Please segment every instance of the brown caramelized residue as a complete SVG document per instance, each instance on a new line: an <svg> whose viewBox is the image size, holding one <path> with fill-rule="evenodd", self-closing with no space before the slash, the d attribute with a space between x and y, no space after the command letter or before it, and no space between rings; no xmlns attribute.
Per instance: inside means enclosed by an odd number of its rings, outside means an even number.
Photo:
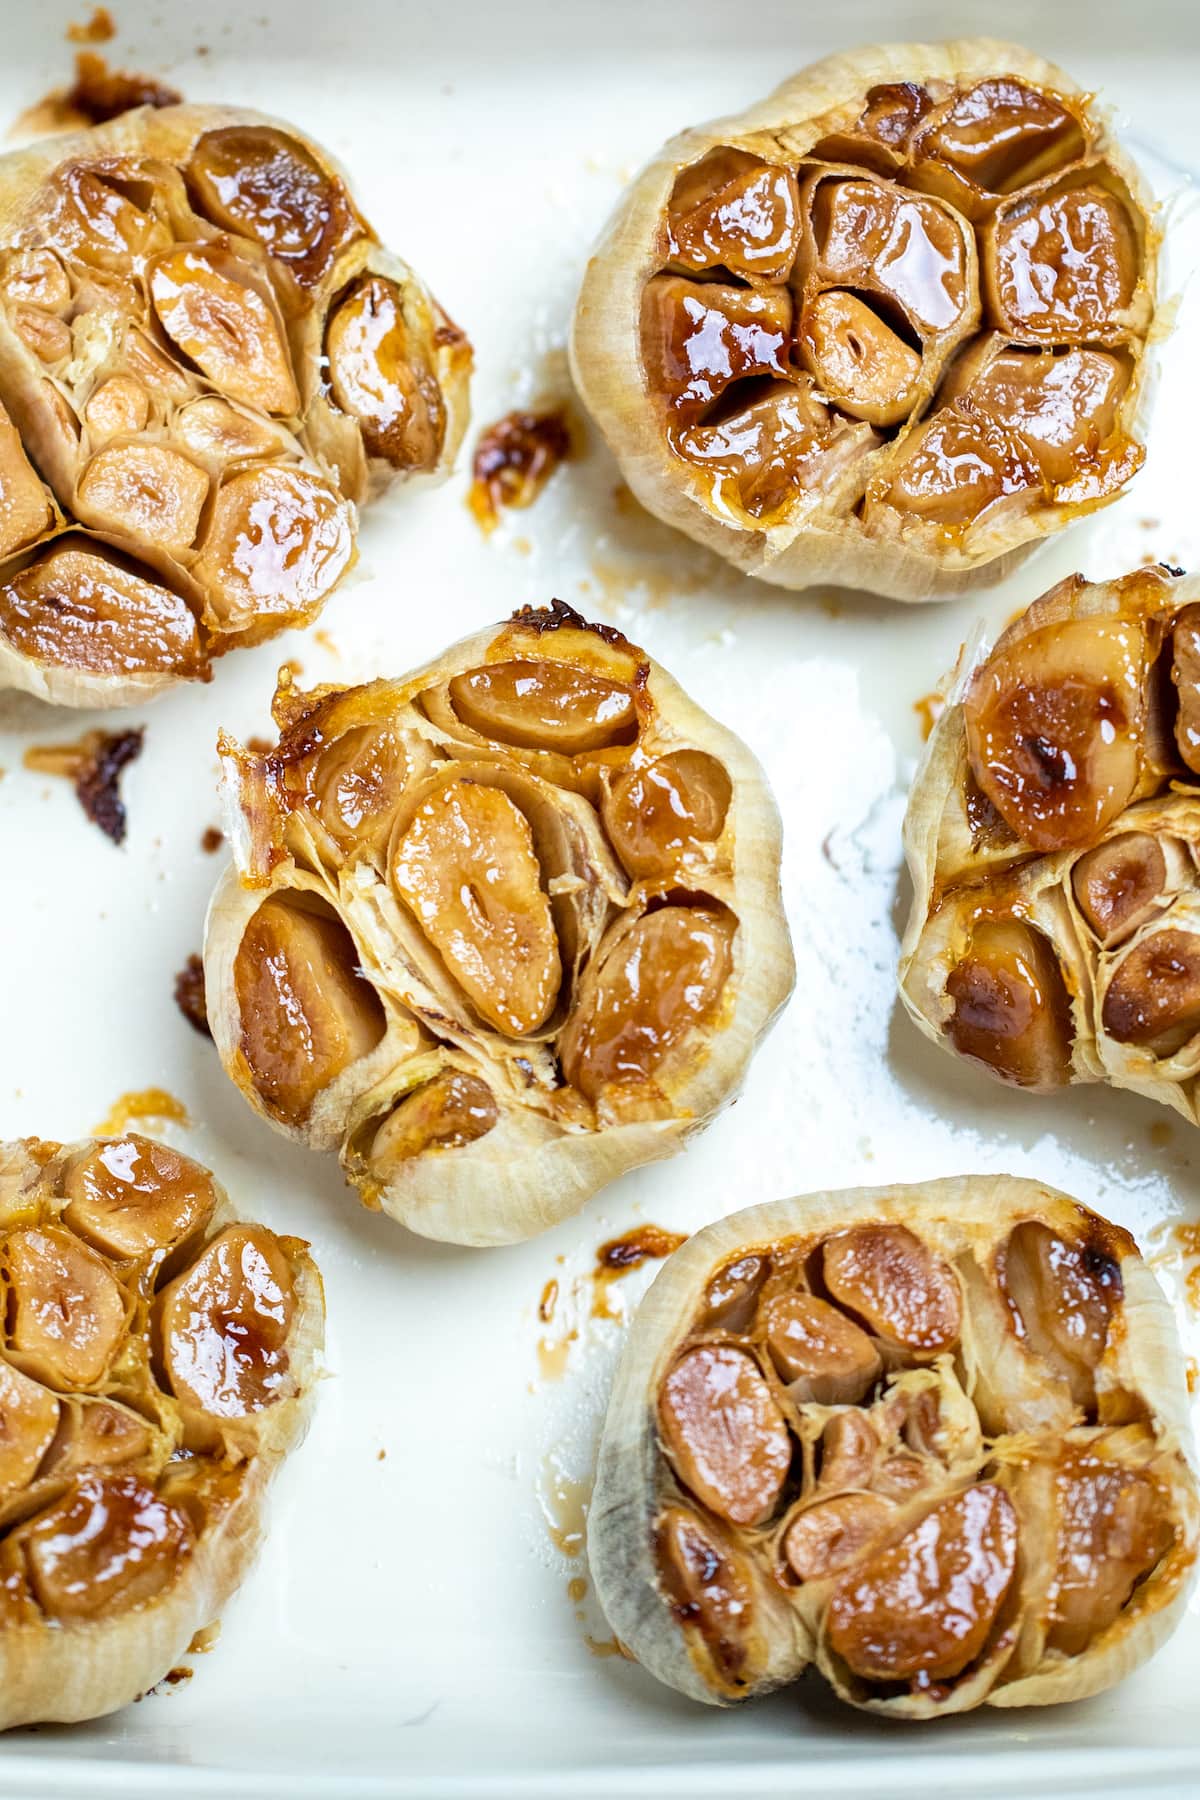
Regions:
<svg viewBox="0 0 1200 1800"><path fill-rule="evenodd" d="M686 1241L688 1235L667 1231L651 1222L633 1228L622 1235L601 1245L596 1252L596 1266L593 1272L593 1294L591 1317L603 1319L620 1319L624 1313L611 1309L608 1296L611 1284L649 1260L667 1258Z"/></svg>
<svg viewBox="0 0 1200 1800"><path fill-rule="evenodd" d="M125 767L139 756L143 747L144 731L141 727L112 734L96 730L88 732L75 744L30 747L24 754L24 766L35 773L48 774L71 780L86 816L116 844L122 843L126 835L127 815L119 790L120 776Z"/></svg>
<svg viewBox="0 0 1200 1800"><path fill-rule="evenodd" d="M189 1024L201 1035L212 1038L207 1016L204 967L200 956L193 952L176 976L174 986L174 996L177 1007Z"/></svg>
<svg viewBox="0 0 1200 1800"><path fill-rule="evenodd" d="M104 122L140 106L159 108L179 104L183 95L155 77L130 71L110 69L105 58L93 50L82 50L75 57L75 80L70 86L53 90L21 113L11 128L10 137L33 138L81 130ZM98 42L104 39L75 37L72 41Z"/></svg>
<svg viewBox="0 0 1200 1800"><path fill-rule="evenodd" d="M934 728L945 709L945 697L935 691L921 697L913 703L913 709L918 717L923 741L928 741L932 734Z"/></svg>
<svg viewBox="0 0 1200 1800"><path fill-rule="evenodd" d="M581 1555L585 1545L587 1512L591 1497L593 1483L590 1476L581 1480L568 1477L554 1455L547 1455L543 1461L536 1492L551 1540L564 1555L573 1558Z"/></svg>
<svg viewBox="0 0 1200 1800"><path fill-rule="evenodd" d="M68 24L65 35L68 43L90 45L111 41L116 32L116 27L111 13L106 6L94 6L90 19L82 23L72 22Z"/></svg>
<svg viewBox="0 0 1200 1800"><path fill-rule="evenodd" d="M544 1323L549 1323L553 1319L559 1295L559 1284L556 1279L552 1278L545 1283L538 1305L538 1317Z"/></svg>
<svg viewBox="0 0 1200 1800"><path fill-rule="evenodd" d="M132 1122L173 1122L187 1128L191 1122L186 1106L167 1091L159 1087L150 1087L145 1089L129 1091L120 1096L100 1123L94 1127L94 1135L101 1137L119 1136L124 1133Z"/></svg>
<svg viewBox="0 0 1200 1800"><path fill-rule="evenodd" d="M200 842L202 850L208 854L214 854L220 849L225 840L223 831L214 826L209 826L203 832Z"/></svg>
<svg viewBox="0 0 1200 1800"><path fill-rule="evenodd" d="M528 508L537 498L555 471L572 453L572 436L565 407L542 411L513 411L485 429L478 440L473 461L473 480L467 503L485 535L496 528L502 508Z"/></svg>

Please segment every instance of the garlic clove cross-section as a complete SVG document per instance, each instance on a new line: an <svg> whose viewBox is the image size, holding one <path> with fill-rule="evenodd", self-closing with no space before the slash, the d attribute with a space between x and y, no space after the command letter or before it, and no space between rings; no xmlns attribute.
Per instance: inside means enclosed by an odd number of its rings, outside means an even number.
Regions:
<svg viewBox="0 0 1200 1800"><path fill-rule="evenodd" d="M1118 496L1141 465L1149 400L1159 232L1151 196L1094 100L1062 71L1019 46L981 38L934 44L871 45L806 67L745 113L687 130L669 142L624 193L589 262L575 311L570 352L576 384L642 506L753 576L791 589L831 582L918 602L1001 578L1047 536Z"/></svg>
<svg viewBox="0 0 1200 1800"><path fill-rule="evenodd" d="M354 560L360 506L393 484L431 484L449 473L465 429L471 348L413 271L382 247L327 152L291 127L227 107L136 108L84 133L0 155L0 682L64 705L134 705L181 679L209 679L218 656L311 621Z"/></svg>
<svg viewBox="0 0 1200 1800"><path fill-rule="evenodd" d="M588 1555L599 1598L618 1640L649 1674L695 1699L725 1706L791 1682L812 1666L845 1702L896 1719L935 1719L979 1706L1045 1705L1103 1692L1147 1660L1182 1618L1200 1544L1200 1503L1182 1358L1169 1305L1128 1234L1041 1183L991 1175L796 1197L738 1212L700 1231L665 1262L633 1320L608 1406L588 1522Z"/></svg>
<svg viewBox="0 0 1200 1800"><path fill-rule="evenodd" d="M579 1209L594 1191L624 1171L677 1150L737 1091L756 1044L789 994L794 966L779 894L779 821L761 769L743 744L698 708L639 646L557 602L475 635L403 679L299 694L285 676L274 700L279 743L262 755L221 740L234 862L210 904L204 956L210 1025L225 1069L255 1110L299 1143L336 1151L363 1200L426 1236L487 1245L525 1238Z"/></svg>
<svg viewBox="0 0 1200 1800"><path fill-rule="evenodd" d="M267 1488L278 1465L304 1436L319 1370L324 1321L322 1281L303 1241L237 1222L228 1198L208 1170L163 1144L130 1134L64 1146L33 1138L0 1147L0 1729L37 1722L73 1722L105 1715L139 1697L167 1674L198 1632L215 1620L244 1577L263 1530Z"/></svg>
<svg viewBox="0 0 1200 1800"><path fill-rule="evenodd" d="M898 972L905 1006L925 1034L1011 1084L1043 1092L1070 1082L1106 1081L1169 1104L1194 1123L1200 1119L1200 793L1189 750L1200 701L1193 642L1196 581L1159 565L1101 585L1070 578L1043 596L1009 626L990 651L977 646L960 659L909 799L904 838L915 890Z"/></svg>

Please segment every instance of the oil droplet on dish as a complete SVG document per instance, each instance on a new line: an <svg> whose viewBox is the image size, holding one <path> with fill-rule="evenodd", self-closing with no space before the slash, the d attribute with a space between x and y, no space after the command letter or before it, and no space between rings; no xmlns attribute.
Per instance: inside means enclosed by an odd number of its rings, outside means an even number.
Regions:
<svg viewBox="0 0 1200 1800"><path fill-rule="evenodd" d="M551 1539L559 1550L568 1557L576 1557L582 1553L585 1541L587 1512L593 1485L591 1475L579 1481L567 1475L552 1453L544 1458L537 1487L537 1496Z"/></svg>
<svg viewBox="0 0 1200 1800"><path fill-rule="evenodd" d="M562 1379L567 1370L571 1347L578 1339L578 1331L572 1330L559 1339L541 1338L537 1345L539 1373L543 1381L556 1382Z"/></svg>

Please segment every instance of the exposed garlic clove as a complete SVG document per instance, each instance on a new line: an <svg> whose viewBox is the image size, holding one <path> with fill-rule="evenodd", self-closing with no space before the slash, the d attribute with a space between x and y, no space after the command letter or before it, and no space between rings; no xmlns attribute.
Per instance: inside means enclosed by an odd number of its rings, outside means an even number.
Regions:
<svg viewBox="0 0 1200 1800"><path fill-rule="evenodd" d="M94 439L101 441L123 434L134 435L145 426L149 417L150 397L142 383L130 375L117 375L109 377L95 388L84 406L83 415L86 424Z"/></svg>
<svg viewBox="0 0 1200 1800"><path fill-rule="evenodd" d="M1200 937L1193 932L1163 927L1144 936L1123 955L1106 987L1100 1018L1105 1032L1119 1043L1139 1046L1159 1058L1173 1057L1200 1032Z"/></svg>
<svg viewBox="0 0 1200 1800"><path fill-rule="evenodd" d="M1172 661L1171 678L1178 695L1178 712L1174 729L1175 740L1184 762L1193 773L1200 773L1200 602L1182 607L1178 615L1172 635Z"/></svg>
<svg viewBox="0 0 1200 1800"><path fill-rule="evenodd" d="M453 677L447 688L457 717L482 736L495 742L574 755L628 740L637 729L632 688L593 673L553 662L528 661L491 664Z"/></svg>
<svg viewBox="0 0 1200 1800"><path fill-rule="evenodd" d="M1016 1572L1018 1529L1013 1505L1001 1488L984 1482L940 1503L901 1540L875 1554L842 1579L831 1598L828 1616L829 1647L858 1677L876 1681L942 1681L957 1675L981 1653Z"/></svg>
<svg viewBox="0 0 1200 1800"><path fill-rule="evenodd" d="M791 1463L792 1451L787 1429L761 1372L742 1350L720 1345L700 1345L687 1352L666 1377L659 1400L659 1421L665 1450L686 1486L719 1517L741 1525L760 1524L774 1512Z"/></svg>
<svg viewBox="0 0 1200 1800"><path fill-rule="evenodd" d="M214 1238L197 1260L159 1295L156 1320L165 1372L174 1394L213 1418L237 1420L271 1405L284 1390L289 1372L288 1342L296 1306L295 1288L286 1258L271 1234L257 1227L231 1225Z"/></svg>
<svg viewBox="0 0 1200 1800"><path fill-rule="evenodd" d="M35 541L53 525L54 513L48 495L24 451L20 438L4 408L0 405L0 557L6 557Z"/></svg>
<svg viewBox="0 0 1200 1800"><path fill-rule="evenodd" d="M353 533L350 512L329 486L299 468L262 466L245 469L223 482L212 503L192 572L205 588L216 628L220 633L258 635L264 627L277 629L281 620L299 621L311 615L353 560Z"/></svg>
<svg viewBox="0 0 1200 1800"><path fill-rule="evenodd" d="M794 1680L812 1660L841 1699L886 1716L933 1719L979 1706L1048 1703L1104 1691L1146 1659L1180 1619L1200 1534L1200 1491L1189 1457L1186 1390L1170 1309L1128 1235L1040 1182L978 1177L801 1197L751 1208L697 1232L666 1261L630 1327L602 1433L587 1539L591 1573L612 1628L646 1670L694 1698L724 1705ZM871 1263L875 1294L908 1316L912 1269L952 1285L958 1320L935 1359L886 1320L886 1371L858 1402L831 1407L785 1394L764 1357L764 1319L776 1298L800 1291L851 1324L866 1304L857 1278L841 1294L834 1246L878 1244L881 1235L905 1256L894 1285ZM1072 1356L1091 1384L1078 1406L1046 1406ZM746 1297L770 1281L762 1314Z"/></svg>
<svg viewBox="0 0 1200 1800"><path fill-rule="evenodd" d="M53 314L31 305L9 305L8 317L16 334L40 361L48 366L62 363L71 354L72 342L70 329L66 322Z"/></svg>
<svg viewBox="0 0 1200 1800"><path fill-rule="evenodd" d="M1166 853L1157 839L1149 833L1133 831L1117 834L1081 856L1071 871L1072 892L1081 913L1103 948L1115 945L1156 914L1167 901L1169 877Z"/></svg>
<svg viewBox="0 0 1200 1800"><path fill-rule="evenodd" d="M974 925L963 952L945 979L945 993L950 1009L944 1029L957 1052L979 1062L1002 1079L1034 1091L1048 1091L1070 1080L1074 1031L1070 1001L1057 958L1044 936L1017 918L983 918Z"/></svg>
<svg viewBox="0 0 1200 1800"><path fill-rule="evenodd" d="M448 1070L405 1097L386 1118L372 1139L369 1157L371 1170L384 1179L403 1161L437 1148L454 1149L475 1141L493 1129L499 1118L499 1110L490 1089L477 1077L458 1070Z"/></svg>
<svg viewBox="0 0 1200 1800"><path fill-rule="evenodd" d="M10 1354L35 1378L59 1390L93 1385L102 1378L121 1338L126 1322L126 1300L106 1263L59 1227L29 1225L10 1232L0 1245L0 1267L8 1305L6 1340Z"/></svg>
<svg viewBox="0 0 1200 1800"><path fill-rule="evenodd" d="M194 1532L186 1516L161 1498L135 1474L87 1474L78 1478L61 1501L19 1529L18 1535L27 1559L32 1587L46 1616L59 1620L93 1619L114 1610L149 1604L175 1580L194 1548Z"/></svg>
<svg viewBox="0 0 1200 1800"><path fill-rule="evenodd" d="M167 1146L133 1133L123 1137L100 1141L75 1156L65 1167L60 1188L68 1203L62 1217L71 1229L108 1256L129 1258L169 1249L206 1225L217 1198L208 1172Z"/></svg>
<svg viewBox="0 0 1200 1800"><path fill-rule="evenodd" d="M158 320L171 340L211 381L233 399L275 414L293 414L300 403L280 322L271 305L231 255L204 247L191 246L174 250L157 262L150 277L150 292Z"/></svg>
<svg viewBox="0 0 1200 1800"><path fill-rule="evenodd" d="M358 972L358 954L349 934L338 918L281 894L265 899L254 913L239 947L235 972L241 1051L263 1104L283 1119L299 1120L307 1115L319 1093L353 1063L373 1050L384 1033L383 1009L371 986Z"/></svg>
<svg viewBox="0 0 1200 1800"><path fill-rule="evenodd" d="M74 1396L63 1402L57 1430L42 1467L41 1474L62 1481L83 1471L112 1468L154 1457L154 1431L146 1419L126 1406L96 1396Z"/></svg>
<svg viewBox="0 0 1200 1800"><path fill-rule="evenodd" d="M763 1309L762 1318L766 1347L774 1365L796 1404L814 1401L826 1406L859 1401L881 1372L881 1360L869 1337L833 1306L808 1293L797 1291L774 1295Z"/></svg>
<svg viewBox="0 0 1200 1800"><path fill-rule="evenodd" d="M666 872L678 866L685 856L703 851L721 840L733 792L728 772L714 757L697 750L672 751L647 763L632 768L614 783L603 804L604 823L619 857L630 873L643 877Z"/></svg>
<svg viewBox="0 0 1200 1800"><path fill-rule="evenodd" d="M274 421L215 396L202 396L181 407L172 420L172 432L192 454L222 464L246 458L271 457L289 450L294 440Z"/></svg>
<svg viewBox="0 0 1200 1800"><path fill-rule="evenodd" d="M0 258L0 293L8 306L27 305L58 314L67 311L71 300L71 282L63 262L53 251L43 248L24 248L5 252Z"/></svg>
<svg viewBox="0 0 1200 1800"><path fill-rule="evenodd" d="M53 1441L58 1428L60 1404L54 1393L6 1362L0 1361L0 1499L5 1501L32 1481Z"/></svg>
<svg viewBox="0 0 1200 1800"><path fill-rule="evenodd" d="M422 360L420 346L405 320L400 291L394 282L375 276L361 279L332 312L327 326L325 348L330 388L337 405L359 423L367 453L403 470L426 470L434 467L443 447L446 423L440 388Z"/></svg>
<svg viewBox="0 0 1200 1800"><path fill-rule="evenodd" d="M207 668L194 617L183 599L126 560L77 534L67 534L0 586L0 633L16 652L32 661L108 677L160 674L195 677Z"/></svg>
<svg viewBox="0 0 1200 1800"><path fill-rule="evenodd" d="M194 541L209 487L207 474L186 458L158 444L136 442L110 446L93 457L81 475L75 499L80 518L94 527L119 532L129 539L156 546L178 558Z"/></svg>
<svg viewBox="0 0 1200 1800"><path fill-rule="evenodd" d="M894 1509L888 1501L876 1495L854 1493L818 1501L798 1512L790 1522L782 1540L783 1557L798 1581L826 1579L859 1559L890 1521Z"/></svg>
<svg viewBox="0 0 1200 1800"><path fill-rule="evenodd" d="M1056 68L1018 47L981 39L942 44L871 46L806 68L745 113L675 137L627 190L589 263L572 325L574 381L643 506L756 577L794 589L831 581L915 601L960 592L1026 556L1037 541L1120 494L1143 462L1142 423L1157 280L1153 201L1089 96ZM802 367L826 416L823 428L803 416L794 371ZM961 381L981 360L999 365L976 397ZM1019 358L1022 345L1054 349L1035 377Z"/></svg>
<svg viewBox="0 0 1200 1800"><path fill-rule="evenodd" d="M189 186L203 213L217 224L256 241L287 268L302 287L312 287L324 277L340 251L364 233L341 180L322 169L313 155L295 138L274 126L248 123L221 127L205 132L197 141L186 170Z"/></svg>
<svg viewBox="0 0 1200 1800"><path fill-rule="evenodd" d="M856 1227L828 1238L822 1247L822 1268L825 1285L836 1300L869 1325L875 1336L914 1352L931 1353L952 1349L961 1331L962 1306L959 1285L949 1264L929 1251L914 1234L901 1225Z"/></svg>

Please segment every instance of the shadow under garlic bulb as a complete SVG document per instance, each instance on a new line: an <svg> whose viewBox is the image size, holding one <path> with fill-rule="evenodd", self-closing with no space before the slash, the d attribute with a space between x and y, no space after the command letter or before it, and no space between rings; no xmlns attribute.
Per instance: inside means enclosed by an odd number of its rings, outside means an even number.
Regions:
<svg viewBox="0 0 1200 1800"><path fill-rule="evenodd" d="M449 471L465 427L471 349L413 271L378 243L329 155L293 128L229 107L180 106L127 112L105 126L0 156L0 682L66 705L132 704L181 679L209 679L213 657L311 620L354 558L359 506L392 483L439 479Z"/></svg>
<svg viewBox="0 0 1200 1800"><path fill-rule="evenodd" d="M831 581L910 601L941 597L1001 576L1040 539L1116 496L1141 465L1146 349L1154 314L1156 243L1147 191L1092 100L1060 70L1017 46L977 38L938 45L875 45L810 66L744 114L685 132L667 145L623 197L589 264L574 319L572 357L576 383L642 505L751 574L793 590Z"/></svg>
<svg viewBox="0 0 1200 1800"><path fill-rule="evenodd" d="M262 1538L266 1489L277 1466L303 1436L313 1395L325 1319L321 1279L303 1242L236 1219L226 1196L207 1170L163 1144L132 1134L64 1146L31 1138L0 1146L0 1286L4 1299L0 1368L0 1729L37 1721L73 1722L100 1716L134 1700L167 1674L199 1630L213 1622L242 1580Z"/></svg>
<svg viewBox="0 0 1200 1800"><path fill-rule="evenodd" d="M1128 1234L1041 1183L1004 1177L965 1177L926 1184L804 1196L743 1210L702 1230L665 1262L634 1319L607 1412L588 1526L588 1554L599 1597L619 1641L655 1677L697 1700L725 1706L793 1681L813 1665L844 1701L894 1718L930 1719L984 1705L1043 1705L1102 1692L1144 1662L1173 1630L1185 1608L1200 1528L1183 1367L1170 1308Z"/></svg>
<svg viewBox="0 0 1200 1800"><path fill-rule="evenodd" d="M1070 1082L1105 1081L1171 1105L1193 1123L1200 1118L1200 610L1200 582L1156 566L1101 585L1071 577L1040 598L1004 632L989 654L976 647L962 656L909 798L904 839L914 890L898 971L904 1004L925 1034L1008 1082L1044 1092Z"/></svg>
<svg viewBox="0 0 1200 1800"><path fill-rule="evenodd" d="M222 741L234 861L210 905L204 958L210 1023L224 1067L253 1107L280 1130L315 1149L335 1150L363 1199L425 1236L486 1245L526 1238L578 1209L595 1190L624 1171L675 1151L738 1090L756 1044L791 991L794 964L779 892L779 820L761 769L743 744L702 712L640 648L558 602L477 634L404 679L297 694L285 680L274 699L279 745L261 756Z"/></svg>

